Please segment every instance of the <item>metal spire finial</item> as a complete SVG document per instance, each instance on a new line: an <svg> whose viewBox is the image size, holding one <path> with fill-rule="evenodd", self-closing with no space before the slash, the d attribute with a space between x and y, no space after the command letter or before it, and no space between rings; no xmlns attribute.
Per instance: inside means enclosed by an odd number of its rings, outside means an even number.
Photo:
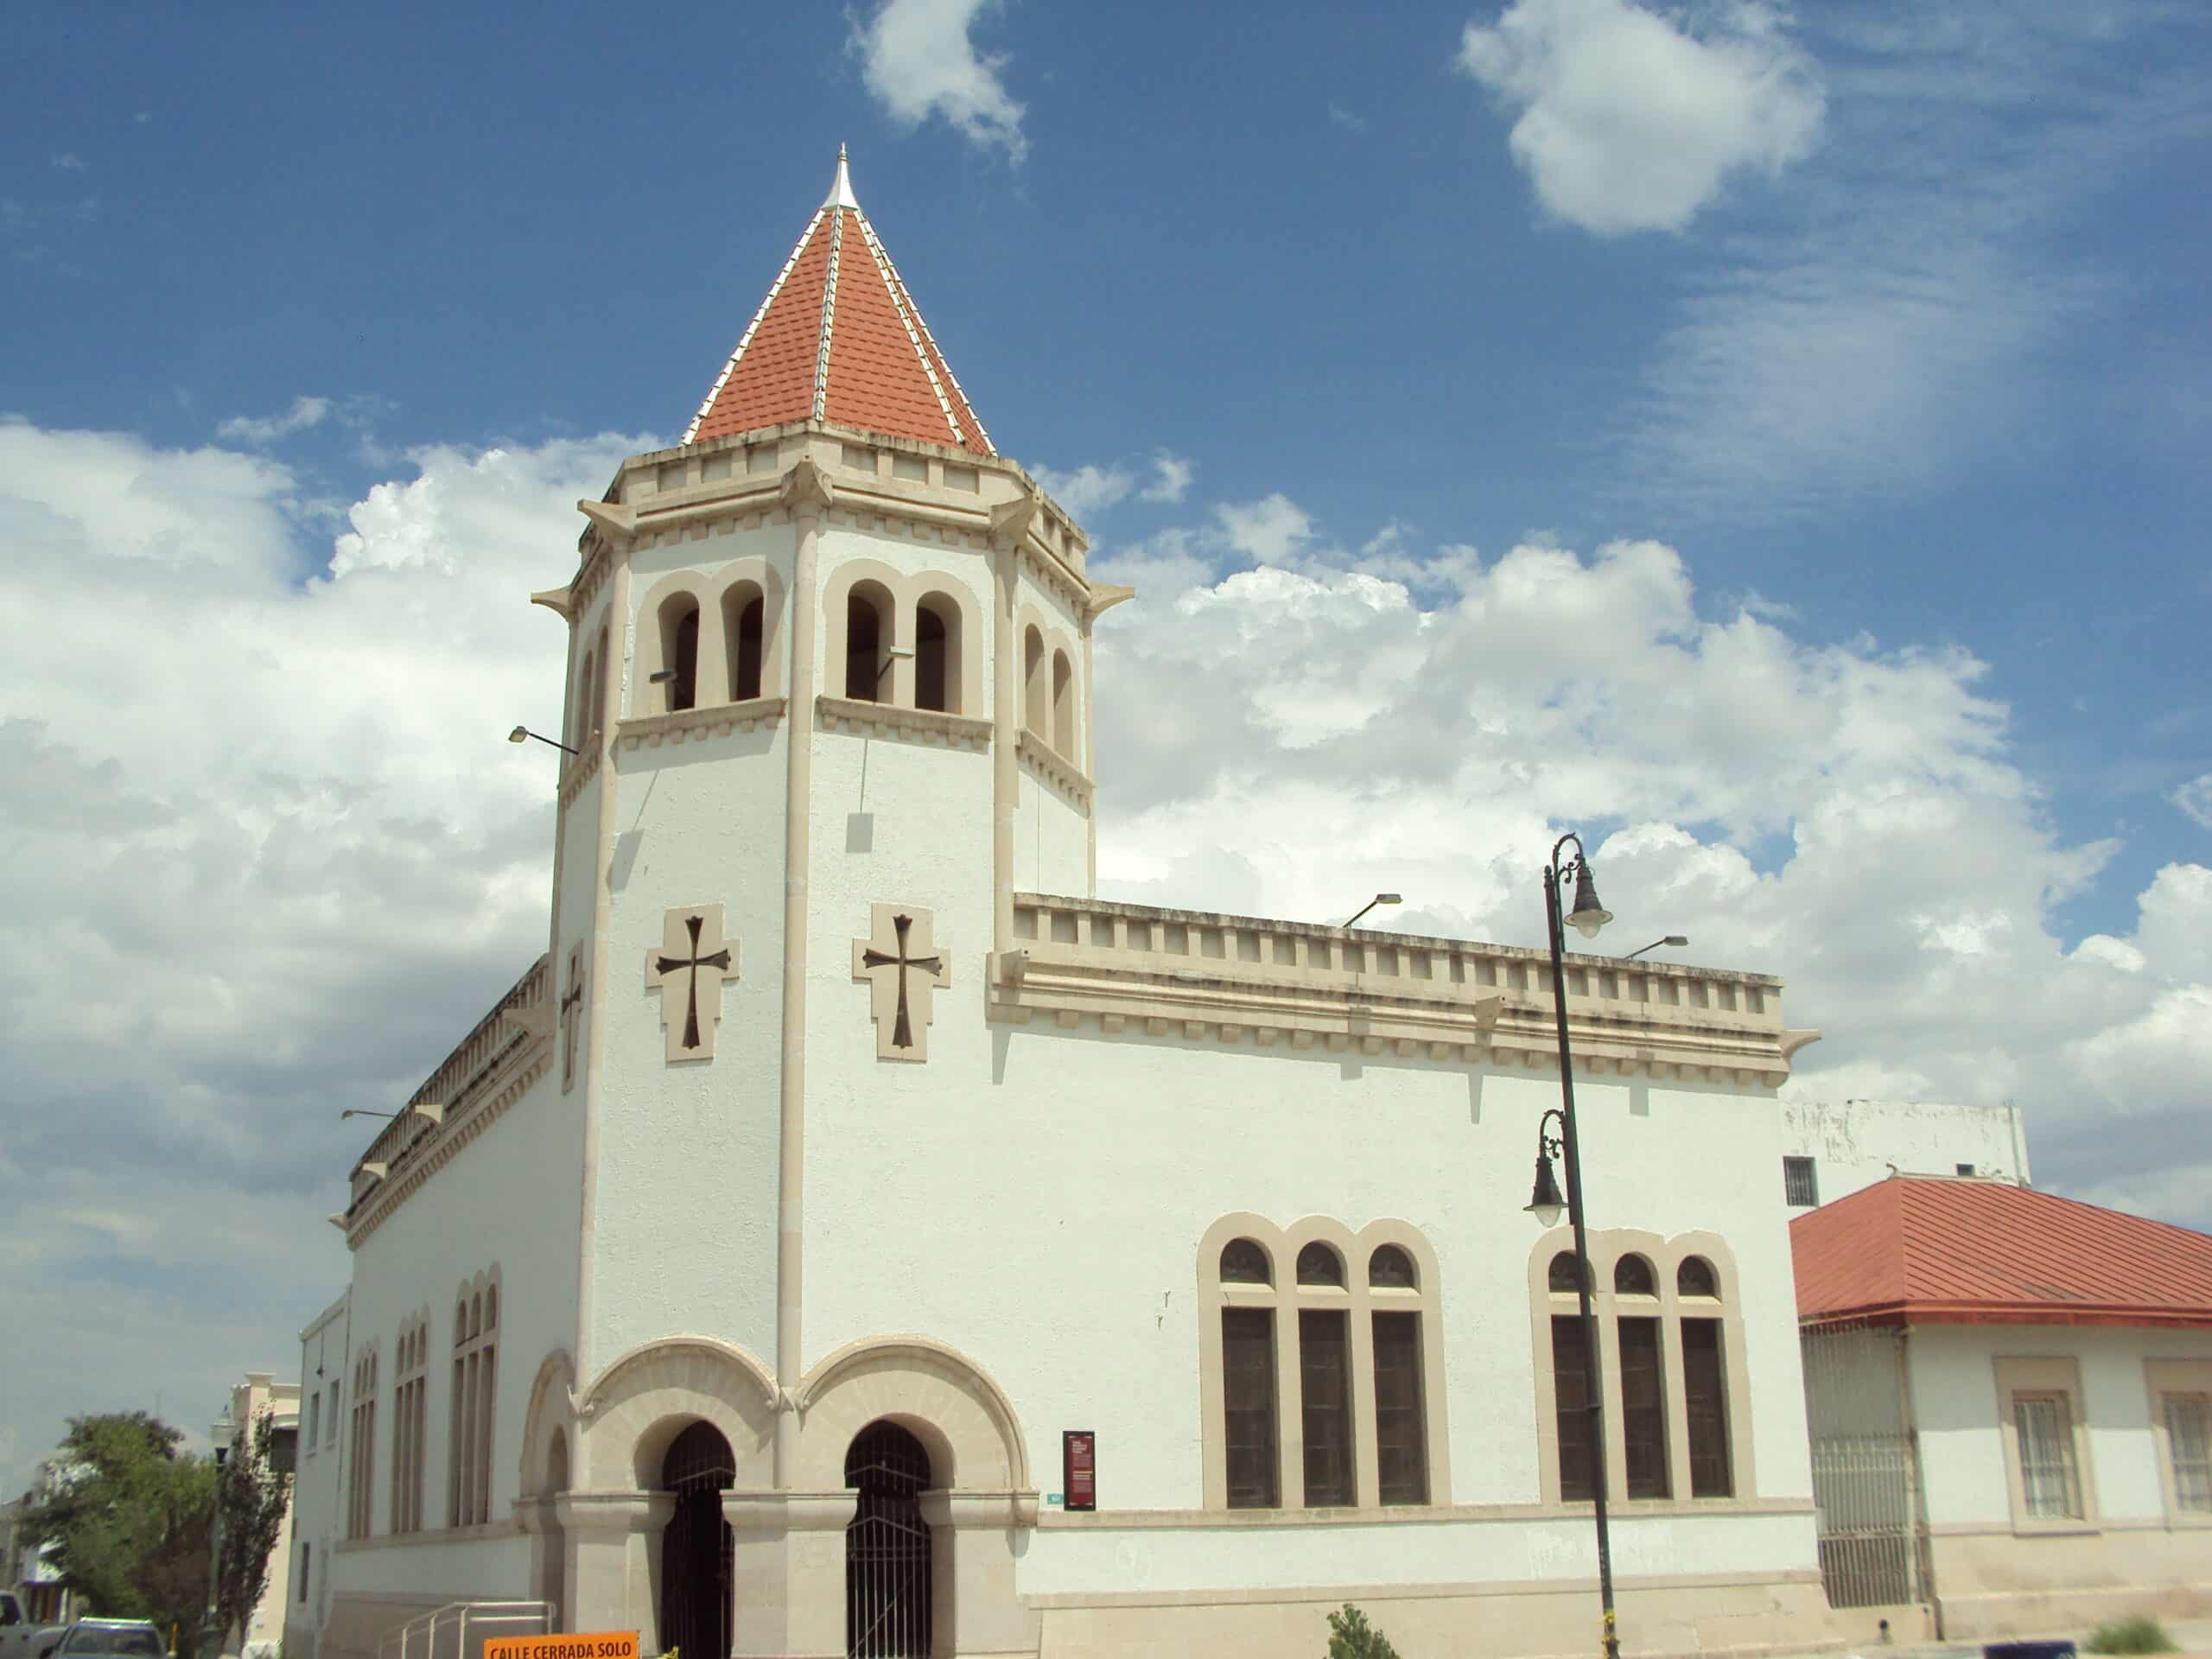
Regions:
<svg viewBox="0 0 2212 1659"><path fill-rule="evenodd" d="M823 205L824 208L849 208L857 211L859 205L854 194L849 177L846 147L841 143L835 176L831 189Z"/></svg>

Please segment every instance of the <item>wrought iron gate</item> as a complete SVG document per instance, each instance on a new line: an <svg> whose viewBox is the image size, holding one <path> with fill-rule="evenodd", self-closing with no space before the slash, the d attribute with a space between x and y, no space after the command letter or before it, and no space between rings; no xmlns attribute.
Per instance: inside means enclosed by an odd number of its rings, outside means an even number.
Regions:
<svg viewBox="0 0 2212 1659"><path fill-rule="evenodd" d="M930 1482L930 1466L925 1450L910 1433L894 1424L879 1421L857 1435L847 1454L846 1485L859 1489L857 1510L847 1532L848 1659L928 1659L931 1650L931 1570L930 1530L921 1514L919 1497Z"/></svg>
<svg viewBox="0 0 2212 1659"><path fill-rule="evenodd" d="M1821 1572L1830 1605L1840 1608L1909 1604L1926 1599L1923 1537L1917 1517L1916 1469L1905 1410L1903 1332L1885 1326L1844 1325L1807 1330L1801 1334Z"/></svg>
<svg viewBox="0 0 2212 1659"><path fill-rule="evenodd" d="M729 1653L733 1602L733 1534L723 1516L721 1495L734 1483L734 1459L726 1440L712 1425L701 1421L683 1430L671 1447L664 1462L662 1487L676 1494L675 1510L664 1532L660 1635L663 1651L681 1648L687 1659L723 1659Z"/></svg>

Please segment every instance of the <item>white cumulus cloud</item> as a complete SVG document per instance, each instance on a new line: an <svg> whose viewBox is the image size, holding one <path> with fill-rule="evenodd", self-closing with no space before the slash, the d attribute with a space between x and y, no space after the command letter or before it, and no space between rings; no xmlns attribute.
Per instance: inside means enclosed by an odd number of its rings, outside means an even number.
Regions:
<svg viewBox="0 0 2212 1659"><path fill-rule="evenodd" d="M1759 0L1745 0L1671 16L1626 0L1516 0L1493 24L1468 23L1457 63L1515 117L1509 145L1548 213L1601 235L1682 228L1741 171L1776 174L1810 152L1821 130L1825 99L1812 60L1784 37L1777 14Z"/></svg>
<svg viewBox="0 0 2212 1659"><path fill-rule="evenodd" d="M1001 149L1012 163L1020 163L1027 148L1021 125L1025 106L1010 96L1001 76L1008 55L979 54L970 35L981 14L995 10L998 0L886 0L868 20L855 24L850 44L861 59L865 87L895 120L910 128L934 115L941 117L980 148Z"/></svg>
<svg viewBox="0 0 2212 1659"><path fill-rule="evenodd" d="M262 446L320 425L332 414L334 404L330 398L300 395L285 411L266 417L237 416L223 421L217 429L219 438Z"/></svg>
<svg viewBox="0 0 2212 1659"><path fill-rule="evenodd" d="M1154 503L1178 503L1183 499L1195 475L1195 463L1163 448L1153 455L1154 482L1140 493L1140 499Z"/></svg>
<svg viewBox="0 0 2212 1659"><path fill-rule="evenodd" d="M2202 829L2212 830L2212 772L2199 776L2177 788L2168 798L2171 803Z"/></svg>

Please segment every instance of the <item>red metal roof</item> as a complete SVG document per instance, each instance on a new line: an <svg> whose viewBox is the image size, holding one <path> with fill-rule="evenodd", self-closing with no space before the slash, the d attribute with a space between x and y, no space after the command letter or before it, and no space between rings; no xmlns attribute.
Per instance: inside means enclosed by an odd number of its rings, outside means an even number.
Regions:
<svg viewBox="0 0 2212 1659"><path fill-rule="evenodd" d="M813 217L683 437L685 443L811 418L893 435L996 453L852 191L842 149L829 199Z"/></svg>
<svg viewBox="0 0 2212 1659"><path fill-rule="evenodd" d="M2212 1326L2212 1236L1999 1182L1919 1178L1899 1175L1797 1217L1790 1224L1800 1320L1809 1325L1858 1318L1924 1322Z"/></svg>

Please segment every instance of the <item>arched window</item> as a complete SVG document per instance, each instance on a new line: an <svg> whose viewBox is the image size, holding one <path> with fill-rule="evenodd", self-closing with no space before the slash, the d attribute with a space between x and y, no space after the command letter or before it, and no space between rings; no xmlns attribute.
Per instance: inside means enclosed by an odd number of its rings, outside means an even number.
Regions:
<svg viewBox="0 0 2212 1659"><path fill-rule="evenodd" d="M692 709L696 704L699 612L696 598L680 592L664 601L659 618L662 637L663 672L667 677L661 682L665 694L664 709L670 713Z"/></svg>
<svg viewBox="0 0 2212 1659"><path fill-rule="evenodd" d="M1075 756L1075 717L1072 668L1066 652L1056 651L1053 655L1052 683L1053 746L1062 757L1072 760Z"/></svg>
<svg viewBox="0 0 2212 1659"><path fill-rule="evenodd" d="M1041 739L1046 735L1046 685L1045 678L1045 645L1041 632L1033 624L1026 632L1024 644L1024 692L1025 723L1028 730Z"/></svg>
<svg viewBox="0 0 2212 1659"><path fill-rule="evenodd" d="M425 1525L423 1501L427 1395L427 1316L404 1325L396 1346L397 1370L394 1398L390 1530L395 1534L418 1531Z"/></svg>
<svg viewBox="0 0 2212 1659"><path fill-rule="evenodd" d="M598 671L592 676L589 686L589 716L588 733L594 736L603 732L606 687L613 665L608 654L609 633L607 627L603 624L599 635L597 652Z"/></svg>
<svg viewBox="0 0 2212 1659"><path fill-rule="evenodd" d="M1684 1258L1677 1268L1677 1294L1685 1297L1717 1298L1719 1294L1716 1278L1711 1263L1701 1256L1691 1255Z"/></svg>
<svg viewBox="0 0 2212 1659"><path fill-rule="evenodd" d="M378 1383L376 1351L372 1344L367 1353L356 1362L353 1375L353 1404L350 1428L346 1535L355 1540L370 1536L375 1459L375 1413Z"/></svg>
<svg viewBox="0 0 2212 1659"><path fill-rule="evenodd" d="M1575 1294L1579 1287L1575 1256L1572 1251L1560 1251L1552 1257L1548 1272L1548 1288L1553 1294Z"/></svg>
<svg viewBox="0 0 2212 1659"><path fill-rule="evenodd" d="M1395 1245L1384 1245L1376 1249L1370 1258L1369 1281L1371 1287L1381 1288L1414 1289L1418 1287L1416 1271L1411 1258L1404 1250Z"/></svg>
<svg viewBox="0 0 2212 1659"><path fill-rule="evenodd" d="M1655 1277L1650 1262L1643 1255L1631 1254L1622 1256L1615 1265L1614 1287L1617 1295L1656 1296L1657 1293Z"/></svg>
<svg viewBox="0 0 2212 1659"><path fill-rule="evenodd" d="M572 702L571 728L571 747L582 749L586 746L594 729L592 722L592 702L596 677L596 651L587 648Z"/></svg>
<svg viewBox="0 0 2212 1659"><path fill-rule="evenodd" d="M453 1358L452 1408L449 1428L448 1525L455 1527L481 1524L491 1519L490 1493L498 1346L499 1290L495 1281L486 1288L464 1296L456 1309L456 1343Z"/></svg>
<svg viewBox="0 0 2212 1659"><path fill-rule="evenodd" d="M1218 1365L1211 1329L1207 1330L1206 1494L1209 1503L1236 1508L1421 1505L1433 1502L1429 1408L1440 1390L1427 1367L1438 1338L1433 1290L1422 1282L1434 1263L1416 1267L1417 1248L1388 1242L1366 1248L1367 1274L1350 1283L1344 1251L1335 1243L1310 1236L1295 1250L1272 1228L1230 1238L1200 1274L1218 1318ZM1284 1444L1279 1367L1297 1382L1296 1452ZM1291 1284L1277 1286L1269 1263L1279 1253L1294 1264ZM1354 1449L1363 1443L1374 1446L1373 1467L1363 1468ZM1362 1421L1371 1413L1372 1442Z"/></svg>
<svg viewBox="0 0 2212 1659"><path fill-rule="evenodd" d="M1258 1243L1248 1238L1239 1238L1232 1241L1224 1249L1220 1261L1220 1277L1224 1282L1262 1285L1272 1284L1272 1274L1268 1255Z"/></svg>
<svg viewBox="0 0 2212 1659"><path fill-rule="evenodd" d="M930 594L918 601L916 615L915 702L917 708L959 713L960 631L958 609L942 595Z"/></svg>
<svg viewBox="0 0 2212 1659"><path fill-rule="evenodd" d="M739 583L728 589L723 597L725 634L729 656L728 680L734 702L759 698L762 694L763 658L765 632L765 601L760 591L749 583Z"/></svg>
<svg viewBox="0 0 2212 1659"><path fill-rule="evenodd" d="M1318 1242L1307 1243L1300 1252L1296 1265L1297 1281L1301 1285L1342 1287L1345 1282L1342 1258L1329 1245Z"/></svg>
<svg viewBox="0 0 2212 1659"><path fill-rule="evenodd" d="M883 652L893 641L889 637L890 601L888 594L874 582L856 583L847 598L845 696L852 699L874 702L888 701L884 685L889 660Z"/></svg>

